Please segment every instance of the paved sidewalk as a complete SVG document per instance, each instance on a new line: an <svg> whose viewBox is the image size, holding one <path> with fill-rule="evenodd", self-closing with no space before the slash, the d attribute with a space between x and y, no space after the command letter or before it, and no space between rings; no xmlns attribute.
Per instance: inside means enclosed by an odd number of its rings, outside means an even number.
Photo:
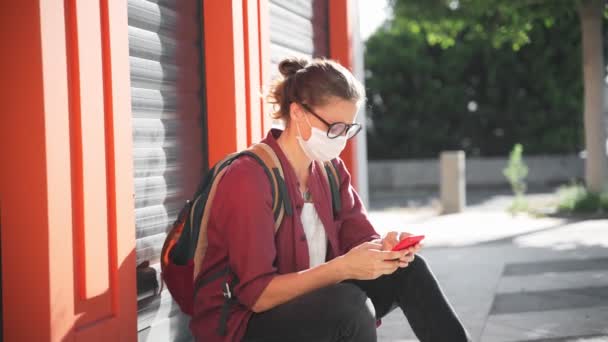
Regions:
<svg viewBox="0 0 608 342"><path fill-rule="evenodd" d="M450 301L468 329L474 341L489 342L516 341L608 341L608 220L577 221L555 218L534 218L526 216L513 217L499 208L476 206L462 214L456 215L436 216L432 210L386 210L369 212L378 231L403 230L427 235L425 247L420 253L426 258ZM383 319L383 324L379 329L379 341L417 341L401 311L397 309Z"/></svg>

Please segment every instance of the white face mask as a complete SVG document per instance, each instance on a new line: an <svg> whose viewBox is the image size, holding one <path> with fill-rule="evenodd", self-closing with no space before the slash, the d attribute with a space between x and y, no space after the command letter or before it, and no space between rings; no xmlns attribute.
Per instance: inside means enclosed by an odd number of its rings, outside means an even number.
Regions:
<svg viewBox="0 0 608 342"><path fill-rule="evenodd" d="M307 140L303 139L297 122L296 125L299 135L295 138L298 140L300 146L306 155L312 160L323 162L337 158L345 147L347 142L346 136L342 135L333 139L328 137L326 132L312 126L306 116L307 122L311 128L311 137Z"/></svg>

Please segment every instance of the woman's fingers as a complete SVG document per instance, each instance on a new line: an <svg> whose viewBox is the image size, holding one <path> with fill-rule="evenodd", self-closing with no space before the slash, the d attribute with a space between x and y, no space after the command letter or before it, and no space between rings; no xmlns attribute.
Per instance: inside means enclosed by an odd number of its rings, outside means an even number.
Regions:
<svg viewBox="0 0 608 342"><path fill-rule="evenodd" d="M382 239L382 243L383 249L388 251L390 250L399 242L398 237L398 233L394 231L390 231L392 232L387 233L385 237Z"/></svg>
<svg viewBox="0 0 608 342"><path fill-rule="evenodd" d="M383 260L380 265L381 265L382 268L385 268L398 267L398 266L401 261L398 259L396 260Z"/></svg>
<svg viewBox="0 0 608 342"><path fill-rule="evenodd" d="M417 249L413 247L409 247L411 248L408 248L407 252L401 259L400 257L400 261L405 262L412 262L415 257L415 256Z"/></svg>
<svg viewBox="0 0 608 342"><path fill-rule="evenodd" d="M383 245L379 243L373 242L366 242L361 245L362 248L368 250L372 250L381 251L383 247Z"/></svg>
<svg viewBox="0 0 608 342"><path fill-rule="evenodd" d="M382 261L382 265L378 268L382 275L383 274L391 274L397 270L400 266L401 262L398 260L392 261L394 260L385 260L387 261Z"/></svg>
<svg viewBox="0 0 608 342"><path fill-rule="evenodd" d="M404 239L409 236L412 236L413 234L406 232L401 232L399 235L399 241L403 240Z"/></svg>
<svg viewBox="0 0 608 342"><path fill-rule="evenodd" d="M415 254L408 254L398 260L401 262L403 262L408 263L413 261L415 257Z"/></svg>
<svg viewBox="0 0 608 342"><path fill-rule="evenodd" d="M378 252L377 256L378 260L394 260L403 258L407 253L407 250L403 250L401 251L382 251Z"/></svg>
<svg viewBox="0 0 608 342"><path fill-rule="evenodd" d="M380 272L379 275L386 275L394 273L398 268L404 268L408 267L415 257L414 255L407 255L401 258L390 260L384 260L380 261L381 265L377 267L377 272Z"/></svg>
<svg viewBox="0 0 608 342"><path fill-rule="evenodd" d="M405 261L401 259L393 260L388 260L382 261L383 265L379 267L380 271L384 274L391 274L395 272L398 268L403 268L408 267L412 259L408 257L406 261Z"/></svg>

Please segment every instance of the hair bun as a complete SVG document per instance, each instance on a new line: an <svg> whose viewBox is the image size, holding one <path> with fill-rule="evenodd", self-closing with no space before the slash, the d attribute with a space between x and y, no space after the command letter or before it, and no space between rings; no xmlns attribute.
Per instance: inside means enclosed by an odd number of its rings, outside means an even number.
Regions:
<svg viewBox="0 0 608 342"><path fill-rule="evenodd" d="M280 62L278 68L281 74L286 78L292 76L300 70L305 68L309 63L309 61L302 58L290 57L285 59Z"/></svg>

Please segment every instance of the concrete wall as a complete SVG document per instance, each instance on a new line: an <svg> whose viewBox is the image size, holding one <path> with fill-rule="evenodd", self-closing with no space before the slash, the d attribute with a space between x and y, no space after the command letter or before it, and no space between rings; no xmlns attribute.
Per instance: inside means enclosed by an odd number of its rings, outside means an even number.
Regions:
<svg viewBox="0 0 608 342"><path fill-rule="evenodd" d="M414 159L410 160L382 161L370 161L368 170L370 191L389 190L403 188L438 187L439 181L439 159ZM567 182L572 179L581 179L584 175L584 160L576 155L558 155L546 156L545 155L523 157L529 169L527 181L530 186L539 186ZM502 173L508 162L508 158L466 158L466 178L467 186L508 186L508 183Z"/></svg>

